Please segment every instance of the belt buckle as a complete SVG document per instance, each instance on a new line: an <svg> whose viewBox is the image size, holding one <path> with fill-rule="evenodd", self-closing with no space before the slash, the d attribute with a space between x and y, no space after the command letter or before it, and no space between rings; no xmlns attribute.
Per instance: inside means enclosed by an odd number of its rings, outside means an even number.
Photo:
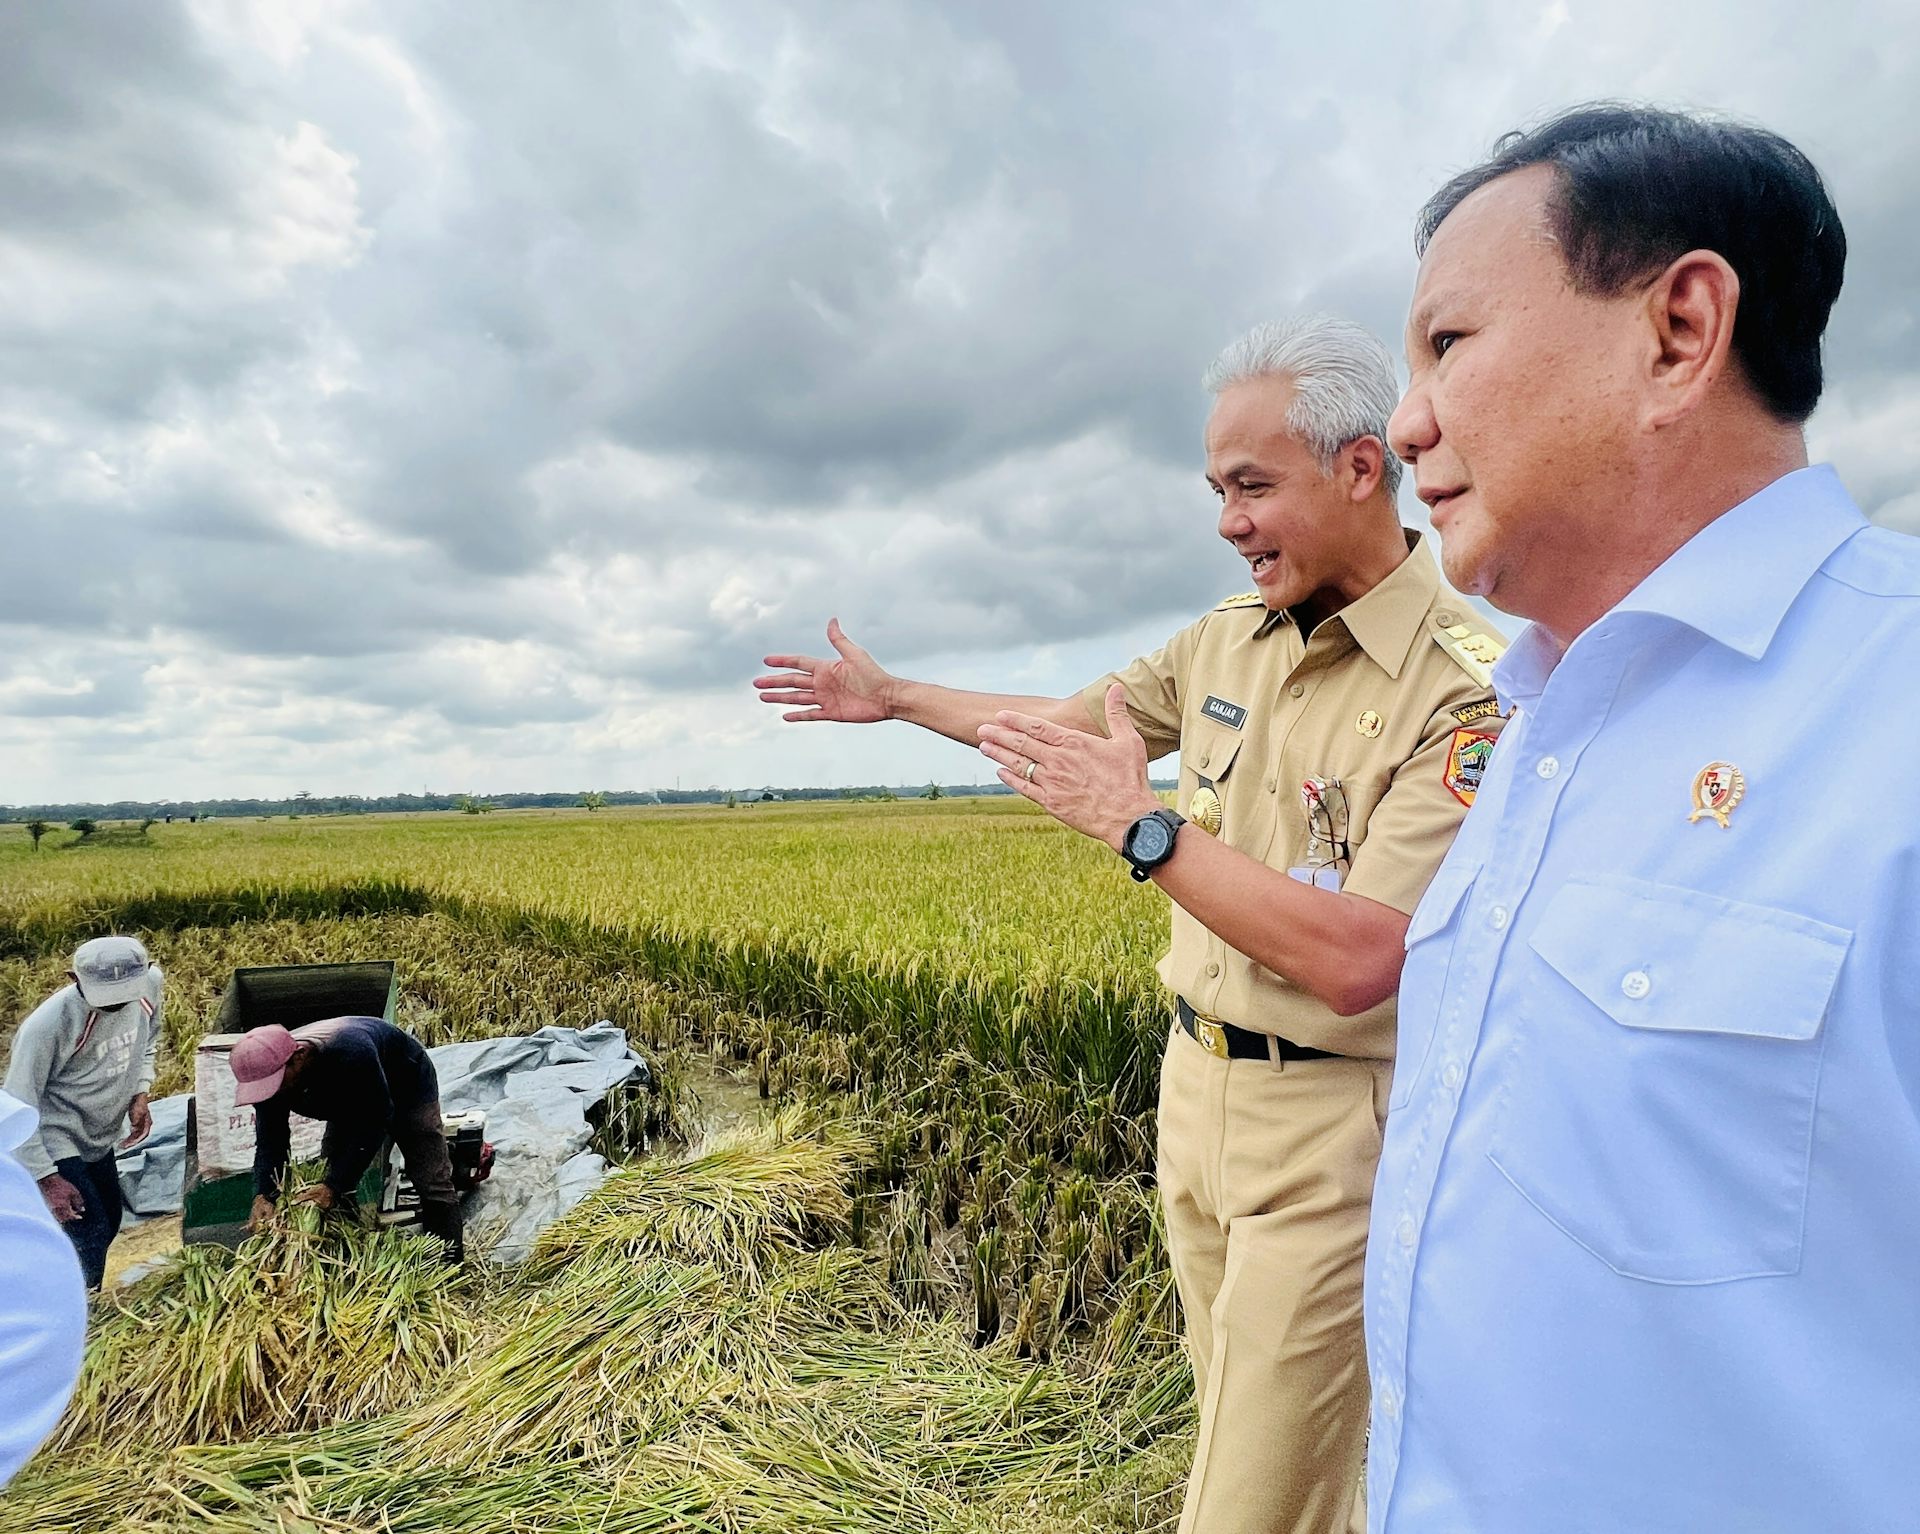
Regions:
<svg viewBox="0 0 1920 1534"><path fill-rule="evenodd" d="M1226 1032L1219 1020L1195 1013L1196 1039L1208 1053L1221 1060L1229 1059L1229 1047Z"/></svg>

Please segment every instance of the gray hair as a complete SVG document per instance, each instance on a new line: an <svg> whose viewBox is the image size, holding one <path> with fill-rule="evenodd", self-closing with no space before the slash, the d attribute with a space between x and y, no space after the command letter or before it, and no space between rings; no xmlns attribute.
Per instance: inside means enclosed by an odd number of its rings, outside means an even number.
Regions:
<svg viewBox="0 0 1920 1534"><path fill-rule="evenodd" d="M1214 396L1237 384L1276 375L1291 380L1296 393L1287 414L1287 428L1313 452L1328 476L1342 447L1365 435L1377 438L1384 448L1382 477L1390 499L1397 491L1403 466L1388 444L1387 427L1400 395L1394 364L1386 347L1366 329L1349 321L1323 314L1307 314L1282 322L1261 324L1225 348L1208 368L1203 384Z"/></svg>

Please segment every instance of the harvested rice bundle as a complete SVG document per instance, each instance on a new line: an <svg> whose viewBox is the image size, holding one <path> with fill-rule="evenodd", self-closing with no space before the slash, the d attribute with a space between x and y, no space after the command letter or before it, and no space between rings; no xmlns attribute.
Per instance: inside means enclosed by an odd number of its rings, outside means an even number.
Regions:
<svg viewBox="0 0 1920 1534"><path fill-rule="evenodd" d="M394 1430L395 1445L422 1466L474 1466L519 1461L627 1460L638 1449L729 1403L749 1411L774 1409L799 1390L791 1365L809 1355L811 1337L898 1315L871 1259L857 1252L839 1251L798 1256L750 1286L735 1285L713 1267L630 1261L616 1251L583 1257L531 1297L502 1334L475 1355L447 1390L413 1411Z"/></svg>
<svg viewBox="0 0 1920 1534"><path fill-rule="evenodd" d="M93 1438L156 1446L224 1441L356 1420L409 1404L440 1380L469 1347L476 1327L462 1296L479 1279L445 1265L435 1241L336 1221L322 1225L317 1209L295 1208L233 1252L214 1246L188 1247L161 1272L99 1303L83 1375L57 1444L70 1446Z"/></svg>
<svg viewBox="0 0 1920 1534"><path fill-rule="evenodd" d="M618 1169L601 1187L537 1240L531 1268L540 1273L587 1255L616 1251L635 1261L656 1258L685 1263L705 1263L732 1275L755 1275L793 1252L814 1248L847 1236L852 1206L850 1183L872 1151L866 1139L848 1127L789 1108L762 1126L741 1128L709 1141L683 1161L646 1160Z"/></svg>

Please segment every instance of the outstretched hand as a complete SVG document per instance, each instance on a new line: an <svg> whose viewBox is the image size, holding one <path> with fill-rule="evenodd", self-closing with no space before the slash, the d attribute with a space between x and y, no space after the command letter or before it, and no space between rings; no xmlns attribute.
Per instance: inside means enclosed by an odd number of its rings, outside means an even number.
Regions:
<svg viewBox="0 0 1920 1534"><path fill-rule="evenodd" d="M834 617L827 625L827 638L840 657L835 661L800 655L768 655L763 664L785 670L754 679L762 701L788 709L782 719L792 722L830 721L852 723L880 722L892 717L888 696L894 680L864 649L851 642Z"/></svg>
<svg viewBox="0 0 1920 1534"><path fill-rule="evenodd" d="M1109 738L1068 729L1049 721L1013 711L1002 711L979 729L982 753L997 764L999 779L1068 826L1120 850L1127 829L1142 816L1161 806L1149 784L1147 747L1128 714L1123 685L1110 686L1105 702Z"/></svg>

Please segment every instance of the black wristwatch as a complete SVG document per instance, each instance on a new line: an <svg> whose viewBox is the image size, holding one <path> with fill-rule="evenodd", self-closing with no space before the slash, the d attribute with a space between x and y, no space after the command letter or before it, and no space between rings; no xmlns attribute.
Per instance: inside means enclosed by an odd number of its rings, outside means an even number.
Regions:
<svg viewBox="0 0 1920 1534"><path fill-rule="evenodd" d="M1161 808L1144 815L1129 827L1123 839L1122 855L1131 866L1132 878L1143 883L1149 878L1151 871L1167 861L1175 850L1177 830L1185 823L1185 819L1170 809Z"/></svg>

